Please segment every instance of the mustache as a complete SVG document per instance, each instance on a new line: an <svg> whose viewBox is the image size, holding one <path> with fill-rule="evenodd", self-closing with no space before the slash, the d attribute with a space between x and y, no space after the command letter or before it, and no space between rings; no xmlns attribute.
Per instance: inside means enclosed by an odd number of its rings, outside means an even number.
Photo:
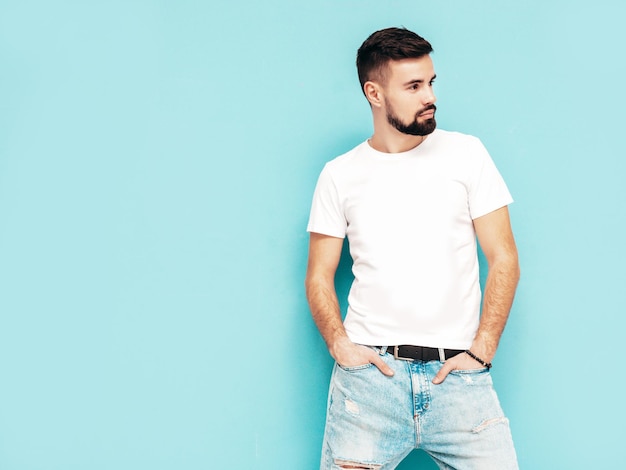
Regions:
<svg viewBox="0 0 626 470"><path fill-rule="evenodd" d="M421 115L421 114L431 110L434 111L436 111L437 108L436 107L433 103L432 105L427 106L421 110L417 113L418 116Z"/></svg>

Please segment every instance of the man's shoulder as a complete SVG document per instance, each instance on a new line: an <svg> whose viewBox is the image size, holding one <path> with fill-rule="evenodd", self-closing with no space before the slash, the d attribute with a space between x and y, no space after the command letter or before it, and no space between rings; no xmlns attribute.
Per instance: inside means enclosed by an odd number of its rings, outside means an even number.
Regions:
<svg viewBox="0 0 626 470"><path fill-rule="evenodd" d="M328 168L341 168L354 162L355 162L357 156L364 151L364 146L367 146L367 140L357 145L348 151L344 153L339 155L327 162L325 166Z"/></svg>
<svg viewBox="0 0 626 470"><path fill-rule="evenodd" d="M451 131L438 129L433 132L432 138L427 148L429 152L443 158L461 159L463 161L469 161L480 160L487 151L481 141L478 137L468 134L456 131Z"/></svg>
<svg viewBox="0 0 626 470"><path fill-rule="evenodd" d="M457 131L453 131L441 129L437 128L433 133L433 140L437 142L441 142L443 143L447 142L452 143L460 143L475 142L480 140L475 136Z"/></svg>

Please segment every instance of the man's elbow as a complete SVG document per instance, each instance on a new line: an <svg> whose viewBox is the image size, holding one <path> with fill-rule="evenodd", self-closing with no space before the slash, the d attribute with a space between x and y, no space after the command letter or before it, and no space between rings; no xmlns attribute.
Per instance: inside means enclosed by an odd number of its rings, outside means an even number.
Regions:
<svg viewBox="0 0 626 470"><path fill-rule="evenodd" d="M518 254L515 250L511 252L502 253L497 256L490 262L488 260L489 270L504 275L513 282L517 283L519 280L521 275L521 271Z"/></svg>
<svg viewBox="0 0 626 470"><path fill-rule="evenodd" d="M305 292L308 299L315 295L315 293L328 288L328 281L325 276L309 272L308 272L305 278L304 282Z"/></svg>
<svg viewBox="0 0 626 470"><path fill-rule="evenodd" d="M506 264L506 268L509 274L510 280L516 284L519 282L521 275L521 270L518 257L516 255L511 257L507 260Z"/></svg>

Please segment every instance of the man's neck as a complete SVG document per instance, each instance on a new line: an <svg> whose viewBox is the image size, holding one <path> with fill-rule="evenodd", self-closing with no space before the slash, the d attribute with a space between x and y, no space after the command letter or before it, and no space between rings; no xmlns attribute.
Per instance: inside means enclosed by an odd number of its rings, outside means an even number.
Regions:
<svg viewBox="0 0 626 470"><path fill-rule="evenodd" d="M400 153L408 151L420 145L426 138L426 136L415 136L401 133L395 129L384 130L386 131L375 131L373 136L368 141L370 146L376 150L385 153Z"/></svg>

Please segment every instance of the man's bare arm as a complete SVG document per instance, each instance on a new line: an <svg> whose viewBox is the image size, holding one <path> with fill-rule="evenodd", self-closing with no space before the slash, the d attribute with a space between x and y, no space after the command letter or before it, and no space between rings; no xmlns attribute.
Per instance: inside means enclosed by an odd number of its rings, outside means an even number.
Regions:
<svg viewBox="0 0 626 470"><path fill-rule="evenodd" d="M316 233L310 233L309 256L305 284L307 297L313 318L319 330L329 349L338 341L347 337L341 318L341 314L334 283L335 275L339 262L344 239L323 235Z"/></svg>
<svg viewBox="0 0 626 470"><path fill-rule="evenodd" d="M518 256L509 218L508 208L504 207L474 220L474 225L478 240L488 262L488 273L484 291L482 312L478 330L470 349L476 356L486 362L491 362L495 355L502 334L506 324L513 301L520 274ZM434 379L433 383L441 383L452 369L471 369L481 365L466 354L461 354L447 361Z"/></svg>
<svg viewBox="0 0 626 470"><path fill-rule="evenodd" d="M366 347L354 344L348 337L344 328L334 283L335 275L340 258L343 245L343 239L315 233L310 233L309 256L305 284L307 297L313 318L327 346L332 357L341 365L349 367L372 363L388 376L394 374L376 352Z"/></svg>
<svg viewBox="0 0 626 470"><path fill-rule="evenodd" d="M488 263L488 273L484 292L482 313L478 331L470 349L478 356L489 362L493 359L508 318L520 276L520 270L517 251L509 219L508 209L504 207L474 221L477 237Z"/></svg>

